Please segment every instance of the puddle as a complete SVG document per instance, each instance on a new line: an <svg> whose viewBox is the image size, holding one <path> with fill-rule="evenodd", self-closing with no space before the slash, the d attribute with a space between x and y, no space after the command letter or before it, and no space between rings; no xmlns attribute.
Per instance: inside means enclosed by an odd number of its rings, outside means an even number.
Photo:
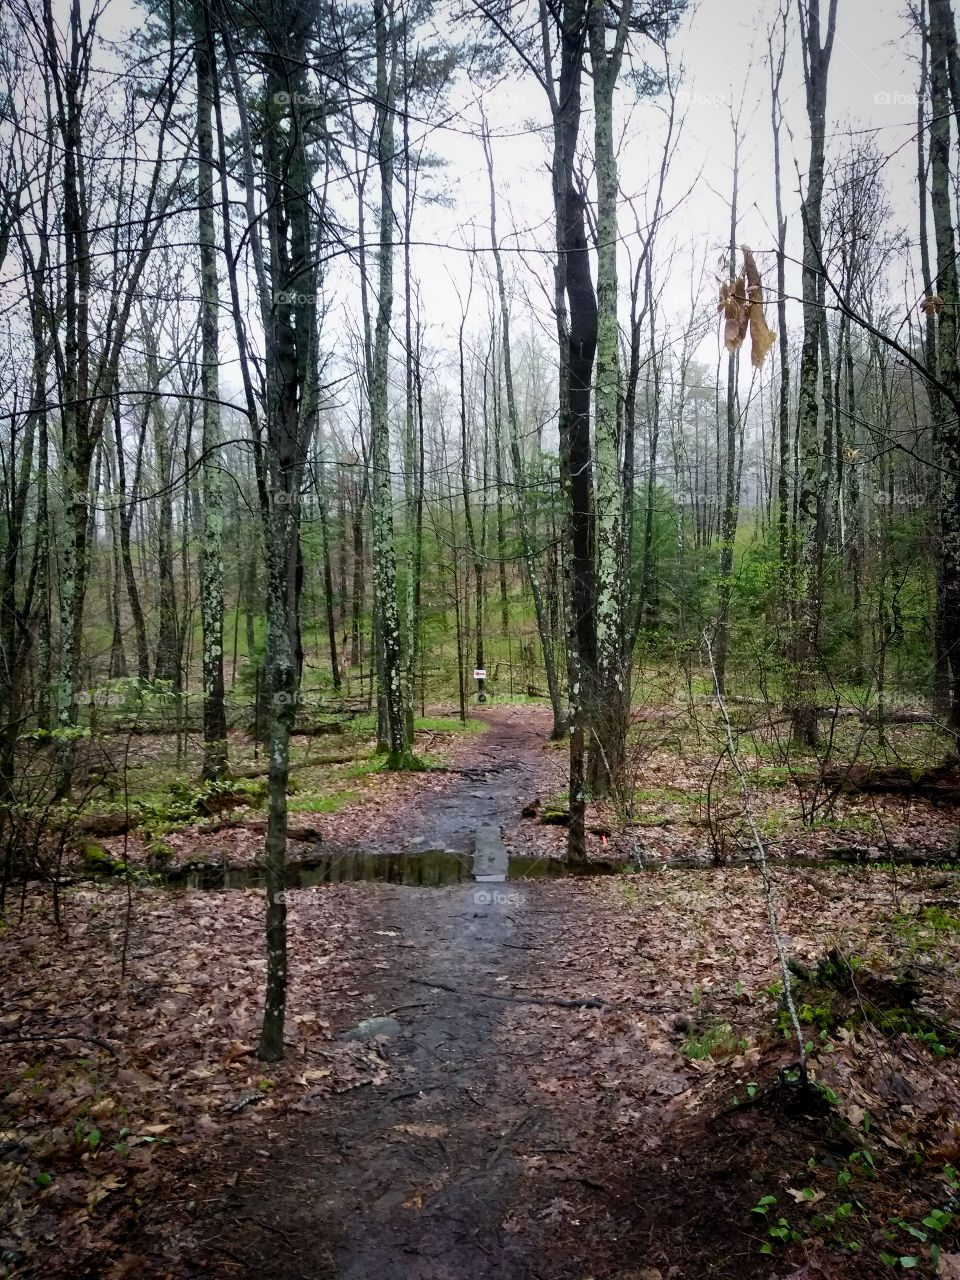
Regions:
<svg viewBox="0 0 960 1280"><path fill-rule="evenodd" d="M349 853L321 855L287 865L285 880L287 888L302 888L331 883L365 881L434 888L459 883L489 883L527 879L552 879L629 873L644 870L639 866L627 866L606 862L591 862L584 866L570 865L554 859L513 857L493 864L478 847L477 855L451 850L428 850L394 854ZM165 887L210 890L262 888L265 882L262 868L207 864L169 872L164 879ZM771 867L834 869L869 867L877 860L858 857L853 850L848 856L829 859L796 855L770 860ZM649 869L708 871L715 868L710 858L682 857L649 863ZM900 854L896 862L902 866L937 866L937 859ZM751 856L732 858L724 865L738 867L757 865Z"/></svg>
<svg viewBox="0 0 960 1280"><path fill-rule="evenodd" d="M368 881L415 886L436 887L464 882L527 879L551 879L583 875L615 874L623 869L611 863L592 863L581 867L541 858L508 858L505 874L475 874L474 855L444 850L430 850L399 854L334 854L319 856L288 865L286 869L286 887L301 888L330 883ZM234 867L212 864L168 873L164 881L169 888L196 888L210 890L256 888L265 886L262 869L255 867Z"/></svg>

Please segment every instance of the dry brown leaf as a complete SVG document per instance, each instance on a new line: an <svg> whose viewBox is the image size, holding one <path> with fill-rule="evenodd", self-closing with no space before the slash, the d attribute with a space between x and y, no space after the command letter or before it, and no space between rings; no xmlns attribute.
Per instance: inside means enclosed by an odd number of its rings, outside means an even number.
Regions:
<svg viewBox="0 0 960 1280"><path fill-rule="evenodd" d="M425 1123L421 1124L412 1123L410 1124L397 1124L391 1127L396 1132L416 1137L431 1138L439 1138L448 1132L448 1127L440 1124Z"/></svg>
<svg viewBox="0 0 960 1280"><path fill-rule="evenodd" d="M743 255L744 271L749 288L749 302L747 306L751 339L751 356L753 367L760 367L766 355L776 339L776 334L768 328L763 312L763 297L760 273L751 250L745 245L741 245L741 251Z"/></svg>
<svg viewBox="0 0 960 1280"><path fill-rule="evenodd" d="M811 1194L806 1190L798 1190L790 1187L786 1187L787 1193L799 1204L806 1203L813 1204L817 1203L824 1198L824 1192L820 1191L816 1191Z"/></svg>
<svg viewBox="0 0 960 1280"><path fill-rule="evenodd" d="M765 358L776 339L776 333L768 328L763 312L762 288L758 285L751 287L750 294L751 299L750 306L751 361L754 367L761 367Z"/></svg>

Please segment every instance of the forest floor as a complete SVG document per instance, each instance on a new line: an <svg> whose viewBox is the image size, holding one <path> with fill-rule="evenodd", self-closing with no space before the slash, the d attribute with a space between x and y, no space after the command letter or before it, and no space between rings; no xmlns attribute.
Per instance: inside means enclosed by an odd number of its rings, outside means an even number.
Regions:
<svg viewBox="0 0 960 1280"><path fill-rule="evenodd" d="M667 741L676 730L667 714L653 722L637 759L637 805L628 828L614 809L591 812L591 856L629 855L644 868L622 874L437 886L360 882L291 889L287 896L291 976L286 1060L266 1066L255 1059L263 979L261 890L251 887L210 892L127 879L80 879L64 890L62 925L54 924L49 891L29 886L5 916L0 1050L0 1274L37 1280L187 1277L608 1280L735 1276L800 1280L913 1273L960 1278L960 869L955 862L957 811L906 797L836 797L821 821L805 822L797 786L760 756L747 764L762 781L757 815L775 857L774 890L781 931L801 970L796 997L816 1089L799 1088L762 885L756 869L729 865L743 834L735 797L707 744ZM290 809L318 826L322 851L468 849L477 826L499 827L510 852L549 860L561 853L565 830L520 814L562 807L564 762L542 710L501 707L485 711L486 732L421 735L440 771L401 777L371 772L322 783L307 743ZM249 864L262 837L244 826L203 833L195 825L164 832L166 863ZM135 833L102 840L131 867L151 857L150 841ZM370 1017L392 1018L368 1038L338 1038Z"/></svg>

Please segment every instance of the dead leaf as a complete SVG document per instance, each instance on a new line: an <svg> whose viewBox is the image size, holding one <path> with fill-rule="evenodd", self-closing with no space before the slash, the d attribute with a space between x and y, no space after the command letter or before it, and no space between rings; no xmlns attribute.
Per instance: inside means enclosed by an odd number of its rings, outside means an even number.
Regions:
<svg viewBox="0 0 960 1280"><path fill-rule="evenodd" d="M392 1126L394 1131L416 1137L431 1138L439 1138L448 1132L448 1126L428 1123L420 1124L413 1124L399 1124Z"/></svg>
<svg viewBox="0 0 960 1280"><path fill-rule="evenodd" d="M797 1190L793 1188L787 1187L787 1193L792 1196L797 1203L804 1203L815 1204L824 1198L824 1192L820 1191L814 1191L810 1188L802 1190Z"/></svg>
<svg viewBox="0 0 960 1280"><path fill-rule="evenodd" d="M555 1222L572 1215L575 1211L574 1207L568 1200L558 1197L551 1201L539 1215L544 1221Z"/></svg>

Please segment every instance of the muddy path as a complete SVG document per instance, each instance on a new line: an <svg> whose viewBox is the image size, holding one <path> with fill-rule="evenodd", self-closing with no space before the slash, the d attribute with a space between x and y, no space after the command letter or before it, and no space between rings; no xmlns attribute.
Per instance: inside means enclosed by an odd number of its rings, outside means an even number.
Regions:
<svg viewBox="0 0 960 1280"><path fill-rule="evenodd" d="M550 766L555 765L554 754L547 746L551 720L548 714L519 716L507 708L475 715L490 724L490 730L479 737L461 774L451 774L441 789L424 796L424 803L413 812L405 815L405 838L410 845L470 852L475 831L480 826L501 826L517 820L522 807L543 783Z"/></svg>
<svg viewBox="0 0 960 1280"><path fill-rule="evenodd" d="M381 885L376 898L381 929L392 936L372 949L372 965L391 964L377 983L378 1012L391 1013L401 1029L379 1042L391 1069L388 1084L322 1100L315 1113L302 1115L272 1131L269 1145L254 1152L204 1228L206 1248L237 1264L239 1275L309 1280L332 1277L366 1280L382 1277L433 1280L450 1277L539 1276L521 1241L503 1228L521 1174L514 1147L518 1139L551 1139L551 1116L524 1076L522 1060L501 1054L494 1037L506 1003L470 992L504 992L523 984L525 962L524 893L464 884L436 890Z"/></svg>
<svg viewBox="0 0 960 1280"><path fill-rule="evenodd" d="M231 1187L213 1202L196 1241L200 1254L227 1273L290 1280L341 1277L345 1280L446 1280L455 1277L542 1277L522 1235L505 1228L522 1174L516 1142L562 1143L562 1117L551 1114L543 1093L531 1086L521 1052L505 1054L495 1035L507 1008L516 1009L537 978L527 973L536 943L536 886L530 881L480 885L470 882L435 889L370 884L368 969L357 981L371 1013L392 1016L397 1026L376 1042L389 1067L389 1083L326 1099L270 1130L266 1145L234 1155ZM464 774L450 776L441 790L426 793L419 813L404 816L406 846L471 851L476 829L513 825L523 804L542 781L545 731L495 712ZM356 1018L343 1009L344 1030Z"/></svg>
<svg viewBox="0 0 960 1280"><path fill-rule="evenodd" d="M16 1254L24 1280L442 1280L711 1280L885 1279L890 1221L921 1222L950 1195L943 1160L954 1160L957 1056L872 1020L811 1032L810 1059L824 1093L794 1088L764 888L752 868L647 868L622 875L511 878L502 881L294 883L287 898L290 974L285 1061L270 1066L255 1059L263 992L261 888L140 889L135 901L111 889L85 889L69 902L69 935L59 932L40 896L20 928L10 929L0 1061L4 1063L7 1172L18 1161L17 1236L0 1235L0 1264ZM782 934L809 970L837 946L870 962L857 970L856 1002L900 997L906 957L921 982L925 1004L947 1029L959 1019L960 925L923 915L929 898L960 900L952 870L774 867ZM564 830L520 818L524 803L562 791L562 752L548 743L549 721L495 707L488 732L458 744L447 771L387 782L343 821L373 855L379 846L373 808L394 849L459 848L464 864L495 851L557 858ZM960 1259L960 1218L941 1244ZM815 983L801 993L814 1010L826 997ZM63 1051L65 1029L84 1047ZM74 1011L68 1027L49 1011ZM758 1211L777 1204L773 1224Z"/></svg>
<svg viewBox="0 0 960 1280"><path fill-rule="evenodd" d="M564 788L565 756L548 740L553 720L547 709L526 706L475 709L471 714L489 724L488 732L471 736L458 746L453 767L412 774L402 779L404 791L373 801L364 801L343 813L324 817L324 850L393 853L432 849L472 853L474 833L479 826L517 827L521 809L532 797Z"/></svg>

